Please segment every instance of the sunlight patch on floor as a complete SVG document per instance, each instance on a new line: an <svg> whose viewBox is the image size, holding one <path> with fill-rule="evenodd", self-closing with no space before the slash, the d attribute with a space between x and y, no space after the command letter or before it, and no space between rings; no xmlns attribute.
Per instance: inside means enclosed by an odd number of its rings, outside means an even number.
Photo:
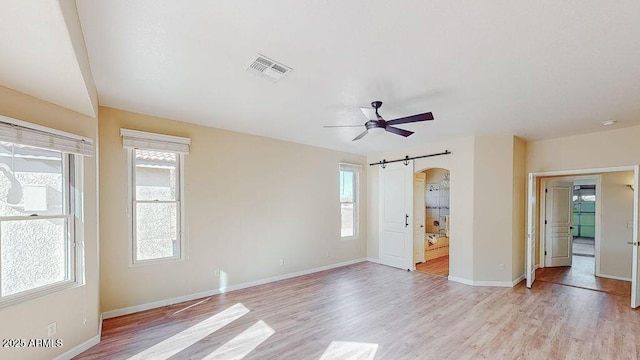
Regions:
<svg viewBox="0 0 640 360"><path fill-rule="evenodd" d="M221 346L213 352L202 359L205 360L240 360L242 359L275 332L272 328L267 325L264 321L260 320L255 324Z"/></svg>
<svg viewBox="0 0 640 360"><path fill-rule="evenodd" d="M368 343L349 342L333 341L325 351L319 360L373 360L377 351L378 344Z"/></svg>
<svg viewBox="0 0 640 360"><path fill-rule="evenodd" d="M202 321L159 343L129 358L129 360L147 359L164 360L169 358L190 346L196 343L205 337L237 319L248 313L249 309L242 304L238 303L227 309Z"/></svg>

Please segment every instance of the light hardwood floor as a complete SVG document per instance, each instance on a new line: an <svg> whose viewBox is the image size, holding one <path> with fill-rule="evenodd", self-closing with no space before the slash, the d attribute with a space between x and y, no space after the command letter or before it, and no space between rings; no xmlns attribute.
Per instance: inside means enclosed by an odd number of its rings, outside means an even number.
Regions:
<svg viewBox="0 0 640 360"><path fill-rule="evenodd" d="M574 255L572 259L572 267L551 267L541 268L536 270L536 281L540 281L589 289L610 293L630 298L631 294L631 282L618 280L595 276L595 261L594 257L576 256Z"/></svg>
<svg viewBox="0 0 640 360"><path fill-rule="evenodd" d="M450 256L446 255L420 263L416 265L416 270L427 273L435 275L448 276L449 274L449 257Z"/></svg>
<svg viewBox="0 0 640 360"><path fill-rule="evenodd" d="M247 355L244 359L342 359L322 354L336 341L375 344L361 347L375 351L375 359L636 359L640 356L640 313L629 308L629 298L588 290L537 281L530 290L520 284L513 288L474 287L447 281L445 277L418 272L409 272L371 263L361 263L349 266L121 317L105 320L100 344L80 355L76 359L126 359L164 343L187 348L175 350L171 359L202 359L227 343L237 344L244 330L262 321L275 332ZM247 313L216 331L204 330L204 338L188 341L188 333L216 314L225 314L237 304L246 307ZM162 359L157 354L151 359Z"/></svg>

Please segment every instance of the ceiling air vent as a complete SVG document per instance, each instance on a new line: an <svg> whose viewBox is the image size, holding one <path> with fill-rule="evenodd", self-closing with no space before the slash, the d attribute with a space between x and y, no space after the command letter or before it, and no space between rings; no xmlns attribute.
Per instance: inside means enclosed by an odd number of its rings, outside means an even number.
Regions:
<svg viewBox="0 0 640 360"><path fill-rule="evenodd" d="M256 58L245 68L246 71L251 73L257 75L275 82L279 81L284 75L292 71L292 68L286 66L286 65L279 63L264 56L260 54L256 54Z"/></svg>

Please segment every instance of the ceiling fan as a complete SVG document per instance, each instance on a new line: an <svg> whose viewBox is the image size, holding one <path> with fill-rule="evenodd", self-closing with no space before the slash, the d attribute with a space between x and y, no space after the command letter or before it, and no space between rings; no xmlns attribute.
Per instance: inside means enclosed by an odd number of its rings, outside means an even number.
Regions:
<svg viewBox="0 0 640 360"><path fill-rule="evenodd" d="M360 108L363 113L368 120L364 125L365 127L365 131L360 134L351 141L355 141L364 137L371 130L381 129L383 131L387 131L402 136L407 137L414 133L414 132L391 126L394 125L432 120L434 120L433 114L431 112L423 113L386 121L379 115L378 110L382 105L382 101L373 101L371 104L372 108ZM341 127L359 127L363 125L329 125L324 127L326 128Z"/></svg>

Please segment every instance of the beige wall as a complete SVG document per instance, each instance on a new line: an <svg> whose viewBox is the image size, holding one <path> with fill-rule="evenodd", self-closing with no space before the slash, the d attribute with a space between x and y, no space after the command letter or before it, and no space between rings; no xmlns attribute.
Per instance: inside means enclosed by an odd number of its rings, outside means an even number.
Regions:
<svg viewBox="0 0 640 360"><path fill-rule="evenodd" d="M561 170L585 169L640 164L640 126L608 131L539 141L528 142L526 154L527 172L543 172Z"/></svg>
<svg viewBox="0 0 640 360"><path fill-rule="evenodd" d="M365 164L365 157L271 139L200 126L101 107L99 115L101 162L101 269L102 311L109 311L217 289L224 285L213 273L219 268L226 276L226 285L230 286L365 257L366 235L366 197L361 195L360 237L356 240L341 240L340 235L339 185L338 165L340 161ZM119 133L121 127L138 130L188 137L192 140L191 153L185 157L185 184L186 260L161 264L129 267L127 221L127 176L126 155ZM361 194L366 194L366 165L361 176ZM284 265L279 265L280 259L285 259Z"/></svg>
<svg viewBox="0 0 640 360"><path fill-rule="evenodd" d="M633 192L626 184L633 184L633 171L602 174L601 182L601 210L600 265L600 275L631 279L632 257L632 246L626 243L633 241L632 228L627 228L627 223L633 221Z"/></svg>
<svg viewBox="0 0 640 360"><path fill-rule="evenodd" d="M475 138L474 157L474 195L473 199L474 219L474 281L496 281L509 283L516 277L520 276L522 272L514 273L513 264L513 255L514 233L519 232L514 223L519 214L514 211L514 177L514 136L482 136ZM500 270L501 264L505 269Z"/></svg>
<svg viewBox="0 0 640 360"><path fill-rule="evenodd" d="M97 218L97 196L96 157L84 158L84 237L86 285L67 290L9 307L0 310L0 339L13 338L47 338L47 325L52 322L57 322L57 334L53 337L63 340L64 348L26 348L18 349L0 348L0 359L39 359L52 358L77 346L97 335L99 324L99 292ZM97 140L97 120L0 86L0 114L17 119L92 138Z"/></svg>

